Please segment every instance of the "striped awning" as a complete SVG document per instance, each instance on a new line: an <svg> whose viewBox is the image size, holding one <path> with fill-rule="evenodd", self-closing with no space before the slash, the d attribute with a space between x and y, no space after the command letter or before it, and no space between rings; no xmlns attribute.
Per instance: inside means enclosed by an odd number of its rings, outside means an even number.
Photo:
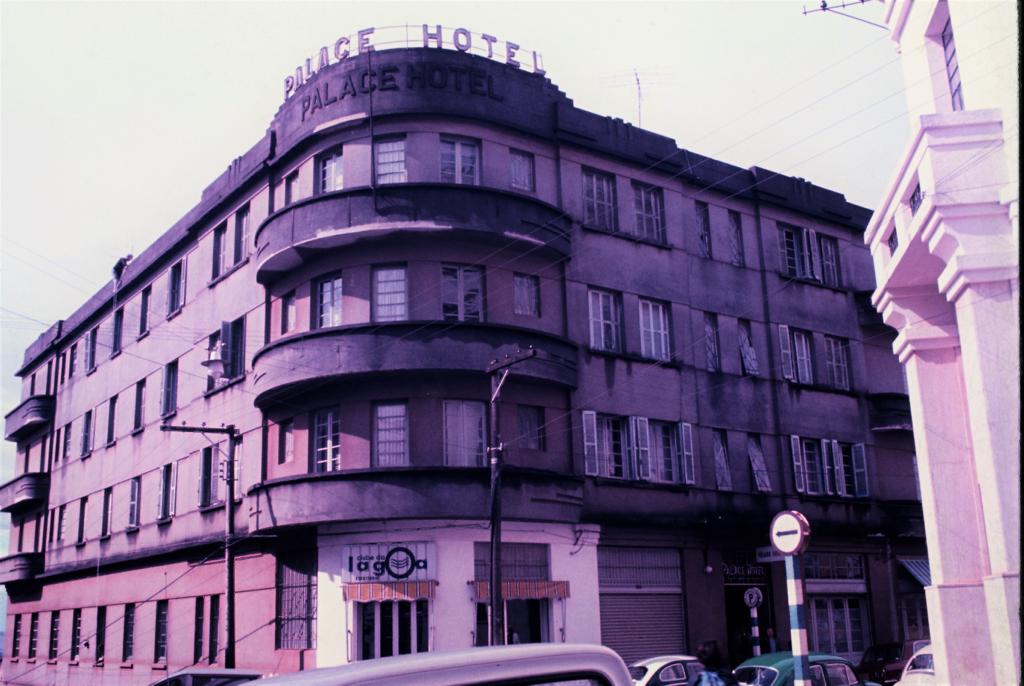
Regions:
<svg viewBox="0 0 1024 686"><path fill-rule="evenodd" d="M897 557L898 562L923 586L931 586L930 566L927 557Z"/></svg>
<svg viewBox="0 0 1024 686"><path fill-rule="evenodd" d="M570 597L569 588L569 581L536 581L502 580L502 598L507 599L531 599L554 598L566 598ZM488 581L468 581L474 588L474 593L476 600L485 602L489 600L490 588Z"/></svg>
<svg viewBox="0 0 1024 686"><path fill-rule="evenodd" d="M356 583L347 583L342 586L345 601L367 602L393 600L403 600L408 601L422 599L432 599L437 582L433 580L423 581L362 582Z"/></svg>

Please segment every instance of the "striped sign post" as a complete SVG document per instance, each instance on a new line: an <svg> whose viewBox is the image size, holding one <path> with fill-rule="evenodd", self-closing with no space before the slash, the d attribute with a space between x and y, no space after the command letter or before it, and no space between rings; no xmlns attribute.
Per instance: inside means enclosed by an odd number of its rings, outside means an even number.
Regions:
<svg viewBox="0 0 1024 686"><path fill-rule="evenodd" d="M761 591L756 587L751 587L746 590L744 594L744 601L750 609L752 654L755 656L761 655L759 627L758 622L758 614L757 610L763 599Z"/></svg>
<svg viewBox="0 0 1024 686"><path fill-rule="evenodd" d="M800 512L791 510L778 513L773 519L770 528L770 537L772 545L777 551L785 556L792 650L794 661L794 686L812 686L809 669L808 648L802 567L800 563L800 554L806 547L810 534L810 527L806 519Z"/></svg>

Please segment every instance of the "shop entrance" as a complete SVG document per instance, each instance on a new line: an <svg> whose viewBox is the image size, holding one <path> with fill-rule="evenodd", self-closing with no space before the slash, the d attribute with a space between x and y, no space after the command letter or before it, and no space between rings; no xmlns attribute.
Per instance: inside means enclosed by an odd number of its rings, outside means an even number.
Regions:
<svg viewBox="0 0 1024 686"><path fill-rule="evenodd" d="M758 610L758 619L761 650L762 654L769 652L766 634L768 628L773 626L773 605L770 584L770 574L767 566L756 562L753 555L742 551L723 554L723 567L728 659L729 664L733 666L754 655L751 639L752 628L749 608L744 601L744 593L747 589L757 587L761 592L763 600Z"/></svg>

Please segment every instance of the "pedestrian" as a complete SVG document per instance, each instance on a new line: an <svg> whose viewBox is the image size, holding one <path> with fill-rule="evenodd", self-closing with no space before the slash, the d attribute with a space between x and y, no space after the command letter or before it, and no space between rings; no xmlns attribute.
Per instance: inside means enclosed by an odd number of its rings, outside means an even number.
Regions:
<svg viewBox="0 0 1024 686"><path fill-rule="evenodd" d="M774 630L771 626L766 629L766 636L767 648L769 653L777 652L779 649L778 643L775 634Z"/></svg>
<svg viewBox="0 0 1024 686"><path fill-rule="evenodd" d="M737 686L738 682L726 665L715 640L706 640L700 644L696 654L697 658L704 666L704 670L697 679L695 686Z"/></svg>

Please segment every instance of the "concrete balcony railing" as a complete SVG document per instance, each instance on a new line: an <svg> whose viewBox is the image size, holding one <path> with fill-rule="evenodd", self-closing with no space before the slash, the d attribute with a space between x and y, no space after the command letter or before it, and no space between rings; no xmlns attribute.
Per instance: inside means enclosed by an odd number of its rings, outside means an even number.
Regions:
<svg viewBox="0 0 1024 686"><path fill-rule="evenodd" d="M49 482L49 474L41 472L28 472L20 475L0 486L0 511L7 512L15 512L45 502L48 494Z"/></svg>
<svg viewBox="0 0 1024 686"><path fill-rule="evenodd" d="M532 345L539 354L515 366L513 375L574 388L577 382L576 345L562 338L534 330L495 324L437 321L422 322L379 323L327 328L282 338L266 346L255 354L253 361L257 405L264 406L281 393L299 390L303 384L321 385L330 379L381 373L437 371L482 373L490 361Z"/></svg>
<svg viewBox="0 0 1024 686"><path fill-rule="evenodd" d="M52 395L32 395L26 399L5 417L5 436L7 440L16 441L44 426L53 419L54 399Z"/></svg>
<svg viewBox="0 0 1024 686"><path fill-rule="evenodd" d="M258 499L250 521L251 531L320 523L364 520L429 519L484 519L488 518L489 474L486 468L457 468L438 466L365 470L304 475L260 483L248 492ZM578 522L582 508L583 478L567 475L506 467L502 476L503 516L508 519L572 523Z"/></svg>
<svg viewBox="0 0 1024 686"><path fill-rule="evenodd" d="M548 250L561 257L570 254L570 219L556 207L529 197L493 188L445 184L411 183L381 186L376 189L362 187L310 197L296 202L268 217L256 232L257 278L261 283L270 282L279 274L292 270L323 251L400 233L469 233L479 236L488 236L499 242L521 242L536 255Z"/></svg>
<svg viewBox="0 0 1024 686"><path fill-rule="evenodd" d="M868 395L869 411L869 423L872 431L912 431L910 404L908 395L899 393L876 393Z"/></svg>
<svg viewBox="0 0 1024 686"><path fill-rule="evenodd" d="M4 584L30 580L36 576L42 569L42 554L37 552L21 552L0 559L0 584Z"/></svg>

